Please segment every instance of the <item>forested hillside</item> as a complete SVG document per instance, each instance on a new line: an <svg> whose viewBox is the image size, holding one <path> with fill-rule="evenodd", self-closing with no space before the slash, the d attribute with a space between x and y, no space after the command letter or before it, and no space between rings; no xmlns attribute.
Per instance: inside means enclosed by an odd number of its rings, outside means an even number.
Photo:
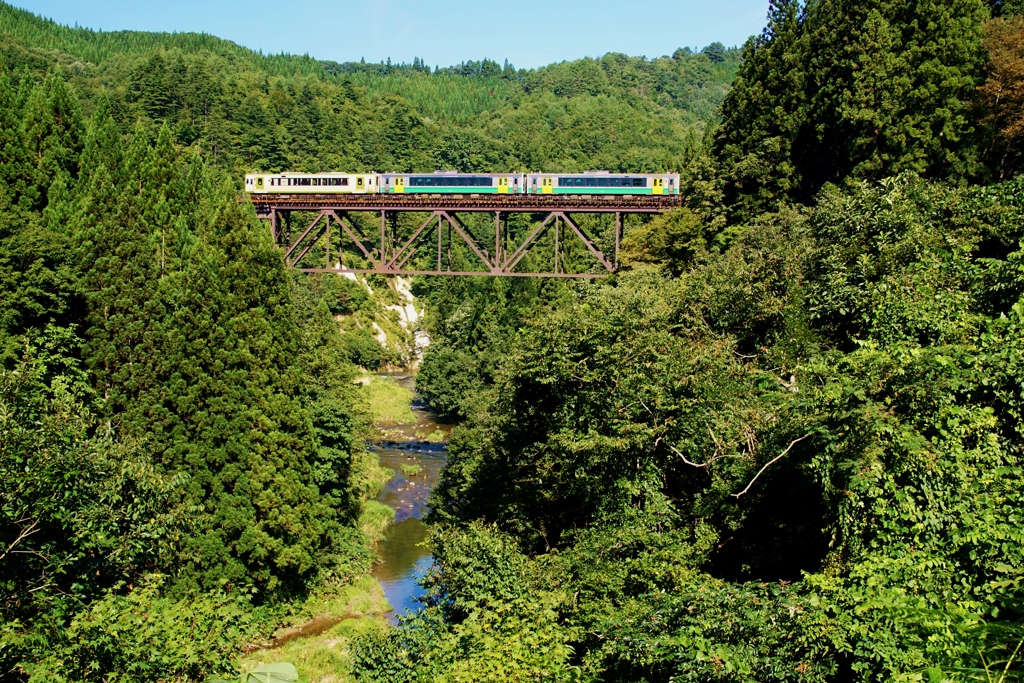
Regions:
<svg viewBox="0 0 1024 683"><path fill-rule="evenodd" d="M372 542L359 515L387 476L364 446L370 428L365 397L353 382L359 364L372 369L391 359L364 330L376 306L362 286L337 278L309 278L289 271L251 207L238 201L242 173L253 170L322 170L679 169L698 156L740 62L739 52L715 44L696 54L687 49L654 60L614 55L526 71L484 60L433 70L423 65L334 64L305 57L265 56L208 35L93 32L63 27L0 3L0 679L15 681L202 681L214 674L237 675L238 655L310 605L348 592L373 562ZM530 285L519 288L528 301L537 296Z"/></svg>
<svg viewBox="0 0 1024 683"><path fill-rule="evenodd" d="M705 154L686 167L687 209L631 228L622 248L630 267L611 282L566 289L552 283L529 293L507 282L424 282L421 291L433 301L435 338L417 382L435 404L465 422L454 434L449 465L434 498L432 547L440 567L430 578L428 608L404 629L366 638L357 649L360 680L843 681L1017 681L1024 674L1021 396L1024 192L1020 172L1024 31L1020 5L955 0L919 3L775 0L764 33L751 39Z"/></svg>
<svg viewBox="0 0 1024 683"><path fill-rule="evenodd" d="M623 272L603 282L424 278L415 282L432 339L416 385L436 409L455 422L448 467L433 497L427 607L399 628L380 623L346 643L336 681L1009 681L1024 678L1023 376L1024 368L1024 9L1018 1L773 0L764 32L736 51L717 44L651 59L612 54L527 71L485 59L448 67L320 62L307 57L263 56L208 36L94 32L61 27L0 4L0 628L0 679L15 681L206 681L211 674L237 675L238 655L313 600L351 588L373 560L358 518L382 477L363 445L368 419L353 373L372 356L337 321L368 306L361 289L338 277L292 274L248 205L237 201L240 173L250 170L679 170L687 207L627 228Z"/></svg>

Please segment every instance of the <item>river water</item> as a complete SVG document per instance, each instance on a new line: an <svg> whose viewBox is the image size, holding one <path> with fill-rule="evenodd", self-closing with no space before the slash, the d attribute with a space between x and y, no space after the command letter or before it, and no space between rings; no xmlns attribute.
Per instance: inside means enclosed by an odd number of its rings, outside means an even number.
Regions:
<svg viewBox="0 0 1024 683"><path fill-rule="evenodd" d="M388 615L396 624L398 616L418 609L417 599L424 593L418 582L430 568L433 559L422 544L426 537L426 527L422 519L428 511L427 498L438 481L447 459L446 443L451 426L437 423L436 418L418 398L411 406L417 417L417 424L382 430L385 439L373 445L383 465L395 471L395 476L376 499L396 511L395 521L376 550L381 559L373 572L394 611ZM433 443L423 440L428 434L436 434L438 430L444 432L444 442ZM413 377L396 376L399 384L414 391ZM420 467L414 475L403 472L402 465Z"/></svg>

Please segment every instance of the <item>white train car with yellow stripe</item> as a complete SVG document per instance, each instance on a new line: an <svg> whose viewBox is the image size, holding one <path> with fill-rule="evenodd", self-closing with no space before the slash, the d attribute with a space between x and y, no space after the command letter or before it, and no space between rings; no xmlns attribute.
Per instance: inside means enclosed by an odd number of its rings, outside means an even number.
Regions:
<svg viewBox="0 0 1024 683"><path fill-rule="evenodd" d="M284 172L277 174L248 174L245 178L246 192L253 194L377 194L379 185L379 174L373 173L352 174L348 173L307 173Z"/></svg>

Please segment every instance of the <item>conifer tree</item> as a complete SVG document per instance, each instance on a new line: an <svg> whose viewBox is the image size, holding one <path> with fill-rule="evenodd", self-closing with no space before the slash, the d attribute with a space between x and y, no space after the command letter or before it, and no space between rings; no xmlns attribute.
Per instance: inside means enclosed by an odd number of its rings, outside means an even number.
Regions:
<svg viewBox="0 0 1024 683"><path fill-rule="evenodd" d="M80 179L83 185L88 186L90 181L89 174L102 165L116 177L120 175L122 164L122 148L120 131L113 117L109 98L105 92L98 97L97 107L87 125L82 155L80 161Z"/></svg>
<svg viewBox="0 0 1024 683"><path fill-rule="evenodd" d="M312 425L299 397L301 371L296 362L300 349L285 269L267 235L237 203L232 187L226 184L208 206L203 224L179 274L161 284L167 307L159 347L150 360L157 377L134 403L127 421L150 440L154 454L165 468L189 474L189 497L202 507L201 533L189 540L193 566L183 572L181 581L188 585L215 586L225 579L237 584L249 583L268 591L296 589L324 556L340 529L336 512L322 500L314 481Z"/></svg>
<svg viewBox="0 0 1024 683"><path fill-rule="evenodd" d="M738 79L722 107L723 125L714 145L740 216L790 201L808 202L825 182L840 182L848 176L876 179L907 171L935 177L968 178L980 173L978 139L971 115L985 59L980 30L989 11L983 0L931 0L910 5L892 0L821 0L805 5L791 0L774 0L765 34L747 43Z"/></svg>
<svg viewBox="0 0 1024 683"><path fill-rule="evenodd" d="M58 72L54 71L49 74L43 83L34 88L25 106L24 123L27 144L34 163L39 172L39 187L44 191L61 175L75 181L78 176L78 166L83 144L84 130L77 97Z"/></svg>
<svg viewBox="0 0 1024 683"><path fill-rule="evenodd" d="M146 176L145 186L141 197L143 218L150 227L161 278L170 269L176 269L178 265L175 223L182 210L178 196L179 174L176 167L176 157L171 130L166 123L160 129L155 145L150 152L145 168Z"/></svg>
<svg viewBox="0 0 1024 683"><path fill-rule="evenodd" d="M771 0L768 23L761 36L750 38L744 48L745 62L722 108L723 122L715 144L718 157L731 175L734 200L740 211L751 211L755 207L765 207L785 197L802 182L801 170L793 162L793 147L806 116L805 85L807 77L802 63L801 28L802 11L799 0Z"/></svg>
<svg viewBox="0 0 1024 683"><path fill-rule="evenodd" d="M89 184L81 188L74 220L74 240L77 245L82 289L88 303L86 361L104 398L108 415L120 414L136 393L148 385L148 353L146 348L160 315L158 302L155 298L156 269L146 227L140 216L137 197L116 181L116 174L104 164L104 160L120 158L120 140L114 137L101 138L101 133L108 128L106 123L99 121L90 127L97 151L94 157L100 163L83 169ZM112 150L103 145L114 145Z"/></svg>
<svg viewBox="0 0 1024 683"><path fill-rule="evenodd" d="M38 173L24 140L17 97L6 74L0 71L0 365L13 359L18 351L17 336L39 329L48 324L67 324L75 320L71 311L74 294L73 279L67 258L68 252L59 235L47 229L33 209L39 206Z"/></svg>
<svg viewBox="0 0 1024 683"><path fill-rule="evenodd" d="M20 124L21 108L17 100L17 94L13 87L7 74L0 69L0 183L6 190L10 203L28 210L39 203L35 172Z"/></svg>

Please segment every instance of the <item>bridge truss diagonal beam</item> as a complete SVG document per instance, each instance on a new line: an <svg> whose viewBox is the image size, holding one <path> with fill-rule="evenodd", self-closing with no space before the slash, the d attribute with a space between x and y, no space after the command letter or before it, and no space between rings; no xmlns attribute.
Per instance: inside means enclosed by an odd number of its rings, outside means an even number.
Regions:
<svg viewBox="0 0 1024 683"><path fill-rule="evenodd" d="M559 212L559 217L570 227L589 250L609 272L614 272L615 268L606 258L602 251L597 249L593 240L564 212Z"/></svg>
<svg viewBox="0 0 1024 683"><path fill-rule="evenodd" d="M624 215L633 214L658 214L680 205L678 198L666 197L586 198L539 196L494 197L358 196L317 196L297 197L252 197L258 216L267 219L275 242L281 242L285 261L291 267L298 267L317 243L325 246L325 268L300 268L305 272L340 272L397 275L433 274L438 275L583 278L603 278L617 270ZM576 217L577 213L615 216L613 258L609 258ZM537 247L548 232L552 232L554 272L516 272L526 255ZM567 234L575 235L595 262L590 272L566 272ZM494 213L493 251L488 237L481 241L459 213ZM511 234L502 223L515 213L536 216L539 221L519 243L508 244ZM411 260L437 231L436 270L407 269ZM380 213L380 244L369 238L351 213ZM480 263L484 270L452 270L453 244L465 245L464 256ZM429 214L411 233L399 229L398 217L401 213ZM293 242L291 238L291 216L294 211L313 218ZM346 250L346 237L368 267L355 268L345 262L357 254ZM572 270L585 268L577 250ZM443 245L448 242L448 264L445 270ZM332 223L341 228L332 236ZM337 257L332 268L332 254ZM541 257L541 263L552 257Z"/></svg>
<svg viewBox="0 0 1024 683"><path fill-rule="evenodd" d="M343 219L344 214L339 214L333 210L328 212L330 217L334 218L357 247L363 254L367 260L377 267L380 261L374 258L372 251L376 251L368 248L364 243L367 238L354 222L355 230L350 227L347 221Z"/></svg>
<svg viewBox="0 0 1024 683"><path fill-rule="evenodd" d="M442 212L444 217L492 274L500 274L501 270L490 258L486 250L480 247L470 233L469 229L457 218L455 213Z"/></svg>

